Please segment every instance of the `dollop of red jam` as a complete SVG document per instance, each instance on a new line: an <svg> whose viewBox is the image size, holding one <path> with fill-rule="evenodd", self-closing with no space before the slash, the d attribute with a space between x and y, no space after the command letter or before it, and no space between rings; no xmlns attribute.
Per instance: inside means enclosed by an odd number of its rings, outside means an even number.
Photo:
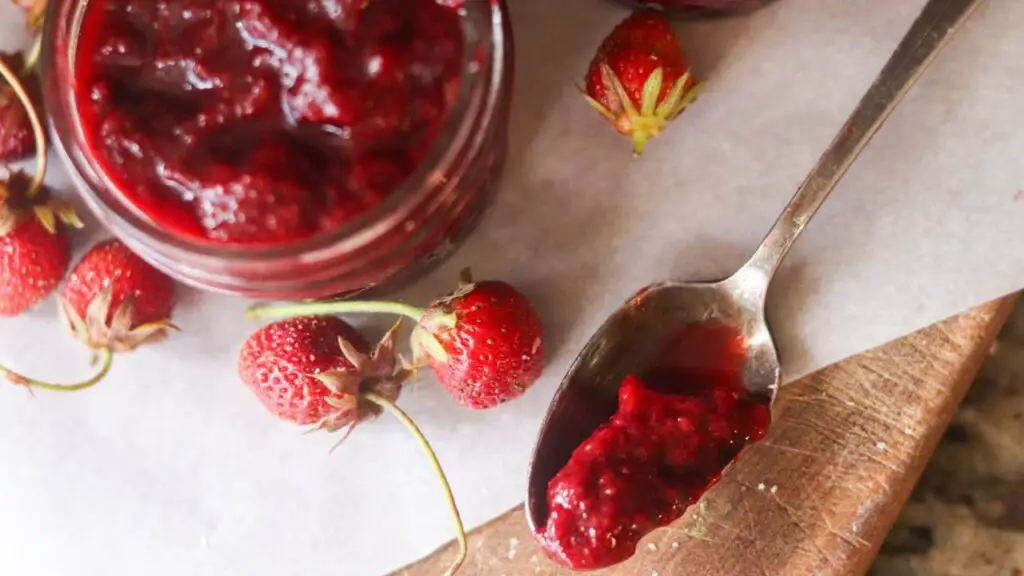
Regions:
<svg viewBox="0 0 1024 576"><path fill-rule="evenodd" d="M75 82L82 125L90 151L122 194L162 228L195 238L228 244L283 244L333 230L380 204L417 167L437 137L457 91L464 41L456 1L420 0L91 0L85 12L75 59Z"/></svg>
<svg viewBox="0 0 1024 576"><path fill-rule="evenodd" d="M764 437L771 419L766 399L754 399L745 392L742 382L742 340L733 329L717 324L687 326L666 347L658 362L641 377L629 375L620 383L617 412L574 451L568 463L550 480L547 494L549 513L544 529L534 536L550 558L572 569L598 569L619 563L634 555L638 541L650 531L674 522L712 486L745 446Z"/></svg>

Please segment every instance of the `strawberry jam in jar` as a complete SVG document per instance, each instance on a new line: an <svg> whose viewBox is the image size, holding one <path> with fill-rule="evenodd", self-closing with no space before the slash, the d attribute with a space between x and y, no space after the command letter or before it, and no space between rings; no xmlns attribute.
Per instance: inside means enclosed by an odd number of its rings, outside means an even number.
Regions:
<svg viewBox="0 0 1024 576"><path fill-rule="evenodd" d="M663 11L669 16L685 18L698 18L722 16L752 11L772 2L774 0L619 0L630 6L657 9Z"/></svg>
<svg viewBox="0 0 1024 576"><path fill-rule="evenodd" d="M292 299L343 295L408 279L447 256L474 225L494 189L504 161L512 78L512 39L504 0L57 0L49 3L42 71L46 101L58 147L82 197L101 220L134 251L180 281L202 288L253 297Z"/></svg>

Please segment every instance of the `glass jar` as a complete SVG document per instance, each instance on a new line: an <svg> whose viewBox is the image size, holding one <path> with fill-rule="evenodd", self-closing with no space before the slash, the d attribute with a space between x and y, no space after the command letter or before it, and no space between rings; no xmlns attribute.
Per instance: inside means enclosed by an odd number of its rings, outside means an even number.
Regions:
<svg viewBox="0 0 1024 576"><path fill-rule="evenodd" d="M446 258L474 227L497 185L506 154L508 121L513 81L513 49L510 23L504 0L467 1L461 14L464 48L458 93L439 136L414 172L377 207L334 230L281 246L219 244L168 232L125 198L106 174L86 143L78 101L86 96L76 90L75 53L87 0L50 0L46 21L46 41L41 60L41 79L55 144L81 197L106 227L138 254L179 281L203 289L264 299L299 299L349 295L372 288L387 289L419 275Z"/></svg>
<svg viewBox="0 0 1024 576"><path fill-rule="evenodd" d="M775 0L618 0L621 2L638 8L643 7L658 9L673 17L688 18L702 18L723 16L751 11L770 3Z"/></svg>

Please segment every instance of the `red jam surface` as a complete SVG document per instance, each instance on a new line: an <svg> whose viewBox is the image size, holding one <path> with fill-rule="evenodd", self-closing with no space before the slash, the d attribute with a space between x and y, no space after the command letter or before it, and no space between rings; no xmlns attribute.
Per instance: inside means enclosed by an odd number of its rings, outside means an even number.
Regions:
<svg viewBox="0 0 1024 576"><path fill-rule="evenodd" d="M421 162L443 125L458 86L463 47L460 15L451 1L426 0L90 0L84 19L75 61L80 116L89 149L124 196L161 227L178 234L225 244L283 244L331 231L381 203Z"/></svg>
<svg viewBox="0 0 1024 576"><path fill-rule="evenodd" d="M763 438L771 419L766 400L750 398L742 386L743 339L729 327L711 324L686 327L669 343L657 364L640 378L630 374L621 383L616 414L575 450L566 466L548 483L549 515L545 527L536 536L542 548L554 560L572 569L597 569L620 563L634 554L638 542L646 533L675 521L718 480L724 468L736 458L745 445Z"/></svg>

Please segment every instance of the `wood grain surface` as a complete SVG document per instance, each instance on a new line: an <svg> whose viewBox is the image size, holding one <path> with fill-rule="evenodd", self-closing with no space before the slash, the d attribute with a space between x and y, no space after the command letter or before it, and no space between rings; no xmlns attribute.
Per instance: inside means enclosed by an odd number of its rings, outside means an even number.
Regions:
<svg viewBox="0 0 1024 576"><path fill-rule="evenodd" d="M603 576L841 576L865 573L990 347L1017 298L1007 296L830 367L782 389L774 411L774 423L766 440L749 448L712 490L677 523L648 535L632 559L616 568L592 573ZM469 557L460 575L515 576L570 574L546 560L534 545L520 507L472 532ZM450 546L421 561L396 572L395 576L436 576L444 573L454 553Z"/></svg>

